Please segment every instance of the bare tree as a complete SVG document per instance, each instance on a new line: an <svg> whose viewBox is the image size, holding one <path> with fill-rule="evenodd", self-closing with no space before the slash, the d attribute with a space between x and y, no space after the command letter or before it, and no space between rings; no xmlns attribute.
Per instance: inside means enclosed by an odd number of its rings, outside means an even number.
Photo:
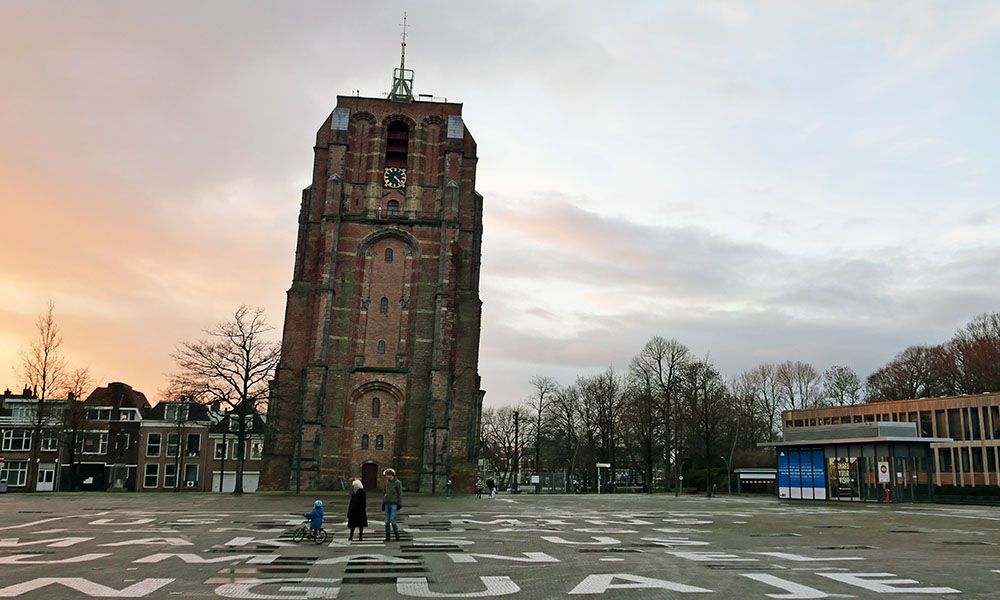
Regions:
<svg viewBox="0 0 1000 600"><path fill-rule="evenodd" d="M868 401L873 402L899 400L926 397L932 397L951 392L943 379L941 366L945 352L941 346L911 346L900 353L890 362L870 375L866 380Z"/></svg>
<svg viewBox="0 0 1000 600"><path fill-rule="evenodd" d="M580 402L578 389L574 386L568 386L557 390L551 405L549 421L552 425L552 430L561 438L563 451L563 459L566 464L568 476L566 482L566 491L570 491L575 472L580 444L579 420Z"/></svg>
<svg viewBox="0 0 1000 600"><path fill-rule="evenodd" d="M61 426L62 421L61 408L45 401L62 388L67 378L67 362L61 351L63 340L61 330L54 318L54 301L50 300L46 311L38 316L35 321L37 338L30 342L28 349L20 349L20 363L15 372L30 386L38 399L32 412L31 426L30 456L27 475L32 491L37 484L38 454L42 441L42 436Z"/></svg>
<svg viewBox="0 0 1000 600"><path fill-rule="evenodd" d="M655 336L648 341L640 352L633 360L631 368L643 373L643 378L649 378L653 385L653 395L658 414L658 425L652 433L660 435L663 446L665 479L667 471L671 471L675 480L678 475L677 453L679 444L679 405L677 398L679 391L682 370L690 360L690 350L677 340Z"/></svg>
<svg viewBox="0 0 1000 600"><path fill-rule="evenodd" d="M64 386L65 394L69 399L85 399L85 396L91 391L94 386L93 379L90 372L89 367L75 369L68 373Z"/></svg>
<svg viewBox="0 0 1000 600"><path fill-rule="evenodd" d="M835 365L826 370L823 375L823 396L825 401L836 406L852 405L860 402L862 395L862 384L860 378L850 367Z"/></svg>
<svg viewBox="0 0 1000 600"><path fill-rule="evenodd" d="M535 444L535 453L534 468L536 473L541 471L540 459L542 436L542 426L545 422L545 412L549 407L553 397L559 390L559 384L549 376L535 376L530 381L533 391L530 402L531 409L534 414L534 426L532 430Z"/></svg>
<svg viewBox="0 0 1000 600"><path fill-rule="evenodd" d="M256 418L268 396L268 383L279 360L280 345L268 339L267 334L274 329L266 321L263 308L250 308L244 305L236 310L232 318L204 331L207 337L193 342L182 342L171 355L177 365L177 372L170 376L170 394L176 397L190 397L205 403L217 402L230 408L238 420L236 436L238 457L234 495L243 493L243 473L247 441L253 429L247 418Z"/></svg>
<svg viewBox="0 0 1000 600"><path fill-rule="evenodd" d="M726 387L718 371L706 358L704 361L695 361L688 364L683 371L683 395L688 433L691 444L690 451L696 456L700 455L709 474L707 481L709 496L713 493L712 487L713 483L711 475L717 458L731 411L727 403Z"/></svg>
<svg viewBox="0 0 1000 600"><path fill-rule="evenodd" d="M514 409L508 406L497 408L490 407L483 410L481 421L480 442L480 451L483 457L487 459L492 469L499 477L498 485L503 486L507 483L511 474L517 450L513 415Z"/></svg>
<svg viewBox="0 0 1000 600"><path fill-rule="evenodd" d="M778 388L785 406L792 409L798 408L802 409L814 406L819 395L819 374L812 365L799 361L786 361L777 366L775 376Z"/></svg>
<svg viewBox="0 0 1000 600"><path fill-rule="evenodd" d="M764 441L774 441L780 429L780 416L783 405L783 399L777 376L777 367L771 363L764 363L741 374L738 379L740 387L745 389L755 397L753 404L761 419L766 425L766 435Z"/></svg>
<svg viewBox="0 0 1000 600"><path fill-rule="evenodd" d="M1000 390L1000 313L986 313L976 317L956 333L943 349L942 374L940 378L949 382L947 393L963 393L967 394L987 392Z"/></svg>

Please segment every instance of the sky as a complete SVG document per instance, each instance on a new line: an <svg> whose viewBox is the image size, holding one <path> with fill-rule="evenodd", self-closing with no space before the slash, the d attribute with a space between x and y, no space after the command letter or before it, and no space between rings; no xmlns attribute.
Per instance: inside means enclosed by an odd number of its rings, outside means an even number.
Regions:
<svg viewBox="0 0 1000 600"><path fill-rule="evenodd" d="M485 196L481 294L484 304L480 367L487 406L516 403L529 396L532 375L550 375L563 384L610 367L622 370L653 334L677 339L731 377L764 361L805 360L820 369L847 364L864 377L909 345L941 342L977 314L1000 309L1000 4L988 2L622 2L517 0L501 2L366 2L134 1L65 2L0 0L0 386L20 387L12 368L34 334L33 320L53 299L70 365L90 368L98 383L125 381L157 401L173 366L169 352L245 304L262 306L279 330L292 271L300 190L310 183L314 135L342 93L377 96L388 91L398 58L401 13L408 13L407 65L415 70L415 90L464 103L464 121L478 142L478 191Z"/></svg>

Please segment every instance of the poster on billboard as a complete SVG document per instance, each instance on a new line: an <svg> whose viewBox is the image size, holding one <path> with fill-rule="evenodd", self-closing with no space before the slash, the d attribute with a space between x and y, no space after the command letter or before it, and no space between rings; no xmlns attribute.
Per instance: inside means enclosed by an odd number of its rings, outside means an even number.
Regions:
<svg viewBox="0 0 1000 600"><path fill-rule="evenodd" d="M878 464L878 483L889 483L890 479L889 462L879 461Z"/></svg>
<svg viewBox="0 0 1000 600"><path fill-rule="evenodd" d="M779 498L804 499L826 499L826 463L823 449L782 449L778 451L777 471Z"/></svg>

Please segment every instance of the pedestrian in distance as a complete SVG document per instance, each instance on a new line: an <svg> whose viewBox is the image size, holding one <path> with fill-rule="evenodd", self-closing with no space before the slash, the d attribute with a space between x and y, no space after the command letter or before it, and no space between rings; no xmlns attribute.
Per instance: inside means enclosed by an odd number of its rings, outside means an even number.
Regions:
<svg viewBox="0 0 1000 600"><path fill-rule="evenodd" d="M324 521L324 515L323 502L317 499L314 503L314 508L303 516L310 521L310 536L315 537L320 529L321 529Z"/></svg>
<svg viewBox="0 0 1000 600"><path fill-rule="evenodd" d="M364 528L368 526L368 522L366 508L366 492L363 487L362 483L358 480L353 480L352 485L353 489L349 503L348 514L349 540L353 540L354 530L358 528L358 541L363 541L363 534Z"/></svg>
<svg viewBox="0 0 1000 600"><path fill-rule="evenodd" d="M450 478L448 478L446 484L446 498L450 498L452 495L452 482Z"/></svg>
<svg viewBox="0 0 1000 600"><path fill-rule="evenodd" d="M385 492L382 504L382 508L385 513L385 542L390 542L390 525L395 536L395 540L399 542L399 532L396 519L399 510L402 506L402 485L396 477L396 472L392 468L388 468L383 471L386 482Z"/></svg>
<svg viewBox="0 0 1000 600"><path fill-rule="evenodd" d="M488 492L488 497L492 499L494 497L496 484L493 478L489 478L486 483Z"/></svg>
<svg viewBox="0 0 1000 600"><path fill-rule="evenodd" d="M484 485L482 478L478 478L476 482L476 498L481 499L483 491Z"/></svg>

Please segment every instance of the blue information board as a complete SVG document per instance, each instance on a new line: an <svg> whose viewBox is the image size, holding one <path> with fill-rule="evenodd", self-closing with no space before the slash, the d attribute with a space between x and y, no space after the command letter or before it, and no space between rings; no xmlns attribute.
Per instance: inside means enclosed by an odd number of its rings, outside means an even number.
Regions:
<svg viewBox="0 0 1000 600"><path fill-rule="evenodd" d="M780 498L807 499L826 499L826 461L823 449L807 448L803 449L793 448L783 448L778 450L777 467L778 492Z"/></svg>

